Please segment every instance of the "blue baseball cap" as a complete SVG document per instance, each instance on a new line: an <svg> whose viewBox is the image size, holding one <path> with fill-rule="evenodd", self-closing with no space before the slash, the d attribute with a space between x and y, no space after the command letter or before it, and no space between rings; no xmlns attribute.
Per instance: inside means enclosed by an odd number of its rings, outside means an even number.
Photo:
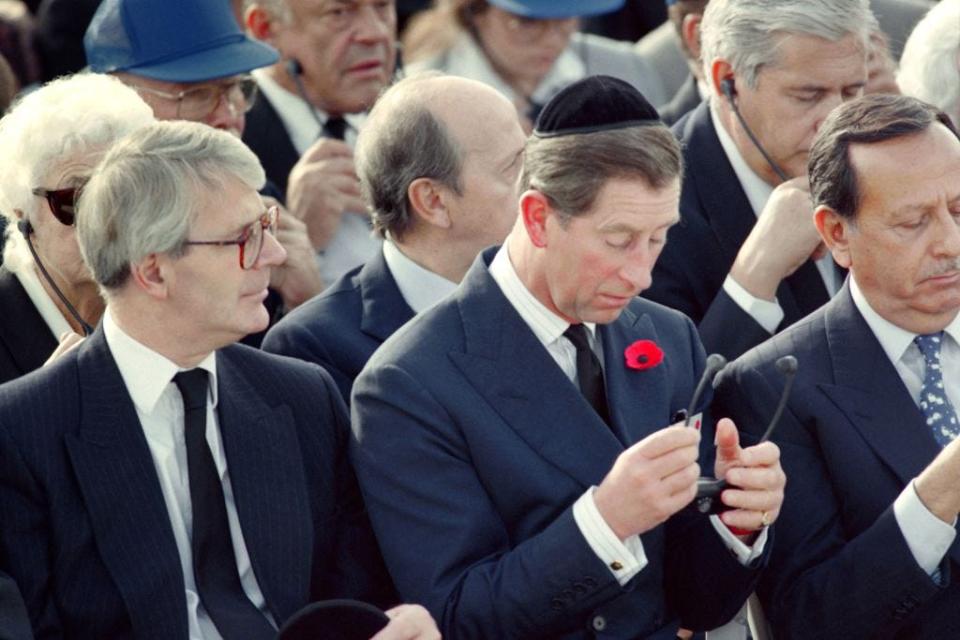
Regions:
<svg viewBox="0 0 960 640"><path fill-rule="evenodd" d="M615 11L623 7L625 0L488 0L490 4L510 13L527 18L540 19L557 19L598 15Z"/></svg>
<svg viewBox="0 0 960 640"><path fill-rule="evenodd" d="M279 60L279 53L270 46L248 37L238 25L228 0L103 0L85 34L84 45L90 70L102 73L124 71L145 77L172 82L197 82L231 76L272 64Z"/></svg>

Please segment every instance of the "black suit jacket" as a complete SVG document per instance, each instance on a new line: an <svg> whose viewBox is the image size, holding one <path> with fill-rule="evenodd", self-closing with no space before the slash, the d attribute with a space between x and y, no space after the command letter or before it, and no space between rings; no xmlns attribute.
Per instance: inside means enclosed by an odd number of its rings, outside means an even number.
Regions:
<svg viewBox="0 0 960 640"><path fill-rule="evenodd" d="M917 564L896 521L891 505L904 488L941 452L920 411L845 287L821 310L738 359L721 376L715 406L718 414L732 416L748 442L757 440L771 417L785 383L774 367L780 355L795 354L800 365L787 408L772 438L781 447L783 467L788 477L782 513L777 522L777 544L757 592L778 640L895 638L899 640L960 637L960 537L954 543L940 567L945 586L938 586Z"/></svg>
<svg viewBox="0 0 960 640"><path fill-rule="evenodd" d="M706 101L672 128L684 145L685 174L680 201L681 222L669 230L667 243L654 269L652 286L642 295L686 314L696 323L707 353L720 353L732 360L771 335L724 292L722 285L740 248L755 224L756 217L717 136ZM808 260L800 269L781 283L777 291L777 299L785 314L779 329L783 329L819 307L828 300L828 294L815 264Z"/></svg>
<svg viewBox="0 0 960 640"><path fill-rule="evenodd" d="M254 151L264 168L268 181L274 185L281 195L280 200L285 201L289 174L299 156L279 115L264 93L260 92L253 107L247 114L242 140Z"/></svg>
<svg viewBox="0 0 960 640"><path fill-rule="evenodd" d="M17 586L7 575L0 573L0 640L32 640L29 619Z"/></svg>
<svg viewBox="0 0 960 640"><path fill-rule="evenodd" d="M320 364L330 373L348 404L353 383L372 354L384 341L406 322L414 317L414 312L405 302L380 250L366 265L351 270L320 295L294 310L269 331L262 346L268 351Z"/></svg>
<svg viewBox="0 0 960 640"><path fill-rule="evenodd" d="M0 308L4 309L0 316L0 383L14 379L41 367L57 346L57 339L52 333L15 275L5 268L0 267Z"/></svg>
<svg viewBox="0 0 960 640"><path fill-rule="evenodd" d="M180 559L154 463L133 404L100 329L85 342L52 365L0 387L0 564L19 583L37 638L120 639L187 640L187 613ZM345 453L348 426L345 408L330 378L321 368L236 345L217 351L220 426L239 518L255 574L273 618L280 624L312 599L354 597L385 604L384 586L389 589Z"/></svg>

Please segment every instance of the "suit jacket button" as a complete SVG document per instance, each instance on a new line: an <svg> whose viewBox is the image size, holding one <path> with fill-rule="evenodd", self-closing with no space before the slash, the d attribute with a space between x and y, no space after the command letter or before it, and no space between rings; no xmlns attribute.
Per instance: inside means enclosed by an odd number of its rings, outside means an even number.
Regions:
<svg viewBox="0 0 960 640"><path fill-rule="evenodd" d="M614 561L609 564L610 568L614 571L619 571L623 569L623 564L618 561Z"/></svg>
<svg viewBox="0 0 960 640"><path fill-rule="evenodd" d="M606 620L602 615L597 615L591 620L591 625L594 630L599 632L604 630L606 627Z"/></svg>

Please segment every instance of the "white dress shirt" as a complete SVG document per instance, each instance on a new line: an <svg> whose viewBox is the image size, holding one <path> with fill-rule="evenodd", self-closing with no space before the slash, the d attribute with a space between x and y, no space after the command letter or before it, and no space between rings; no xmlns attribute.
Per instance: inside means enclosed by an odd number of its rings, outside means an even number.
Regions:
<svg viewBox="0 0 960 640"><path fill-rule="evenodd" d="M571 324L545 307L526 287L520 279L509 257L507 247L503 246L497 253L489 268L490 275L503 291L504 295L571 382L577 383L576 348L563 334ZM573 514L578 527L594 553L604 562L620 584L624 585L647 565L648 561L639 535L633 535L621 541L605 521L596 506L593 496L596 487L591 487L574 503ZM724 541L742 564L747 565L762 553L768 532L764 529L751 549L728 530L714 515L711 522ZM592 351L604 365L602 346L594 323L584 323Z"/></svg>
<svg viewBox="0 0 960 640"><path fill-rule="evenodd" d="M439 302L457 288L457 284L419 265L404 254L390 239L383 243L383 254L388 267L404 300L413 311L418 314Z"/></svg>
<svg viewBox="0 0 960 640"><path fill-rule="evenodd" d="M359 212L344 212L334 237L318 257L320 272L325 283L331 283L344 273L366 262L375 255L381 244L380 239L372 234L367 216ZM298 94L289 92L272 79L265 69L259 69L252 72L258 84L259 90L264 94L276 111L285 128L296 151L302 156L320 136L322 128L320 122L326 122L328 115L307 102ZM348 125L344 141L353 148L359 130L366 118L365 113L343 115Z"/></svg>
<svg viewBox="0 0 960 640"><path fill-rule="evenodd" d="M58 341L61 334L74 332L73 330L40 281L39 277L35 271L35 266L31 263L21 263L19 267L13 272L43 320Z"/></svg>
<svg viewBox="0 0 960 640"><path fill-rule="evenodd" d="M130 337L115 322L108 306L103 319L103 329L107 343L135 407L152 456L178 550L184 580L190 640L222 640L200 600L195 583L191 545L192 517L184 427L184 412L182 398L172 379L182 369L173 362ZM217 417L218 390L215 353L211 354L197 366L209 372L209 392L206 436L223 488L229 527L242 587L249 599L274 624L265 606L265 600L253 571L238 517Z"/></svg>
<svg viewBox="0 0 960 640"><path fill-rule="evenodd" d="M732 138L723 126L712 104L709 109L713 125L717 133L720 143L749 202L756 217L760 217L774 189L752 170L744 159ZM728 275L723 285L724 290L746 313L771 334L775 332L785 314L776 299L772 302L755 297ZM832 256L828 253L815 263L830 297L838 291L841 284Z"/></svg>
<svg viewBox="0 0 960 640"><path fill-rule="evenodd" d="M894 514L909 548L920 567L930 575L934 574L956 536L955 522L948 524L931 513L921 501L915 490L915 482L911 482L894 502ZM917 335L893 324L882 317L871 307L856 282L856 276L852 273L850 288L854 303L895 368L917 406L924 377L925 362L919 348L913 341ZM941 344L941 361L945 393L956 409L960 398L960 314L945 329L945 337Z"/></svg>

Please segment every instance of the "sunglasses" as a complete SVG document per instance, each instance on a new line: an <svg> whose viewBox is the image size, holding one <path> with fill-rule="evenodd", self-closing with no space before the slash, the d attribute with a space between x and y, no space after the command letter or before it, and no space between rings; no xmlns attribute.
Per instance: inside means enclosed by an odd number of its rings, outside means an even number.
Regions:
<svg viewBox="0 0 960 640"><path fill-rule="evenodd" d="M80 191L80 187L75 187L53 190L38 187L32 189L32 193L37 196L45 198L54 216L62 224L66 226L74 226L76 209L75 203Z"/></svg>

